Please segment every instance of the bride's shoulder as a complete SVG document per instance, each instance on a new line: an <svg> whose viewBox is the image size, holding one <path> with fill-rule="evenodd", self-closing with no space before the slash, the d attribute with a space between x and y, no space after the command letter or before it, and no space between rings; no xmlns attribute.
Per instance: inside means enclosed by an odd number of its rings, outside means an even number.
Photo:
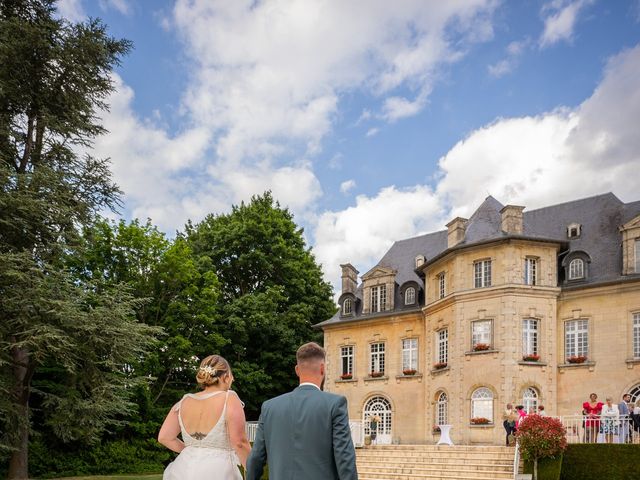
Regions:
<svg viewBox="0 0 640 480"><path fill-rule="evenodd" d="M240 404L243 409L245 405L243 401L241 401L239 396L236 392L232 390L228 390L228 401L234 402L235 403L236 402Z"/></svg>

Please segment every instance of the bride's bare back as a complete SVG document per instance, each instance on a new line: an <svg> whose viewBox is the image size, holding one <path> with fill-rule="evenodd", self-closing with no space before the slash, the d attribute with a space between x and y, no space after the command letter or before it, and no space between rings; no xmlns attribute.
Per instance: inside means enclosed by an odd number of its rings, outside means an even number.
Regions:
<svg viewBox="0 0 640 480"><path fill-rule="evenodd" d="M207 436L219 422L223 413L227 395L221 391L220 394L207 398L200 394L186 397L182 401L180 409L180 414L184 426L187 433L194 439L201 440Z"/></svg>

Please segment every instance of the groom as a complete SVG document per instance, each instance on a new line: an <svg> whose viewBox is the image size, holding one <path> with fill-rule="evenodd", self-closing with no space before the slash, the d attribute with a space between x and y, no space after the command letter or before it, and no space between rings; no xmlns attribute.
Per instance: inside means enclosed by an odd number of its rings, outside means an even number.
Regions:
<svg viewBox="0 0 640 480"><path fill-rule="evenodd" d="M291 392L267 401L263 404L253 448L247 462L247 480L260 480L265 463L269 463L269 480L357 480L355 452L350 433L346 397L320 391L325 375L325 350L316 343L307 343L299 348L296 355L297 363L295 370L301 384Z"/></svg>

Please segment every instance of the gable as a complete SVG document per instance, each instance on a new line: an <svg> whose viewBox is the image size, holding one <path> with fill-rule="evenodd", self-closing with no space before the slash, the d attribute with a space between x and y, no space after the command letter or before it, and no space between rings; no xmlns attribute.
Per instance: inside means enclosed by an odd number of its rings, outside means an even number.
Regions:
<svg viewBox="0 0 640 480"><path fill-rule="evenodd" d="M397 272L389 267L379 266L375 266L361 277L363 281L374 278L388 276L395 276Z"/></svg>

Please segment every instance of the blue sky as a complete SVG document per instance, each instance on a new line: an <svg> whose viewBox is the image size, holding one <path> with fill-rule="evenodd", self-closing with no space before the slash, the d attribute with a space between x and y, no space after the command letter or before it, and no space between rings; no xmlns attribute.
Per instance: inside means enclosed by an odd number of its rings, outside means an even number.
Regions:
<svg viewBox="0 0 640 480"><path fill-rule="evenodd" d="M637 177L640 164L640 1L594 0L507 1L481 0L438 2L434 1L206 0L59 0L59 14L75 22L90 16L102 18L114 36L131 39L136 47L113 76L117 87L104 121L110 133L95 143L96 154L112 157L114 176L125 192L124 217L149 217L169 234L203 215L228 211L231 205L268 189L295 214L331 282L337 284L339 263L350 261L363 273L376 263L393 241L442 228L455 215L469 215L489 193L503 203L519 203L529 209L613 190L623 201L640 200Z"/></svg>

